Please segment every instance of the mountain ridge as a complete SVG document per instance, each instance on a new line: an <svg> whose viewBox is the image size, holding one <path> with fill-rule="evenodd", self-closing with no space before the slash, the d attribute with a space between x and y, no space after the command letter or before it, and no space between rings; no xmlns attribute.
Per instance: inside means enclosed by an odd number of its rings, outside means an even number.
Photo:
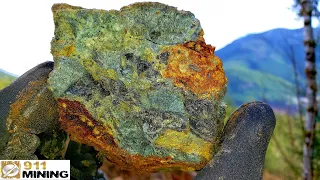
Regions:
<svg viewBox="0 0 320 180"><path fill-rule="evenodd" d="M281 107L285 107L289 104L294 104L295 92L295 86L293 66L292 60L294 60L297 70L299 81L299 85L302 94L304 93L303 89L305 82L304 66L305 66L303 38L303 29L291 29L279 28L260 33L250 34L235 40L224 47L216 51L215 54L222 59L224 68L229 81L227 93L228 99L231 99L236 106L246 102L256 100L263 100L274 106ZM316 46L316 59L320 59L320 47ZM315 34L318 38L319 29L315 29ZM317 66L319 66L320 62L317 60Z"/></svg>

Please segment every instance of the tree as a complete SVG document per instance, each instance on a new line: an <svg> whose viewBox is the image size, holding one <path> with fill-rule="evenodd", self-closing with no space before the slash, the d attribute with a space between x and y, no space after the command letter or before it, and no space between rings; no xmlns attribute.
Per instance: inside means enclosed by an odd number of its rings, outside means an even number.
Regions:
<svg viewBox="0 0 320 180"><path fill-rule="evenodd" d="M315 128L317 113L318 111L316 97L317 87L316 82L315 49L316 44L314 39L312 25L312 17L318 15L318 11L317 8L318 4L318 0L296 0L296 7L299 7L299 15L303 18L304 24L304 35L305 55L306 67L305 65L306 81L306 90L307 104L306 108L305 131L305 140L303 148L303 178L307 180L311 180L313 177L313 167L312 163L313 155L313 149L315 133Z"/></svg>

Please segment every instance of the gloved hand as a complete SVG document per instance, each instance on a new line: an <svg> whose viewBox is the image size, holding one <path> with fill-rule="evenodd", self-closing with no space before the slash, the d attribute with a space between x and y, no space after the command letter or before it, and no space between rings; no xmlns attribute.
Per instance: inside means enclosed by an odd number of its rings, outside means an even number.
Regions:
<svg viewBox="0 0 320 180"><path fill-rule="evenodd" d="M214 154L212 159L198 174L194 180L232 180L262 179L264 160L268 144L275 126L275 117L270 106L262 102L251 102L241 106L231 114L224 129L224 132L219 151ZM39 127L31 123L30 126L33 130L29 132L24 132L13 134L9 133L7 126L7 119L10 113L10 106L20 97L16 96L27 87L29 83L36 82L41 82L41 79L46 79L53 68L53 62L45 62L28 71L9 86L0 91L0 159L8 159L20 157L32 159L37 157L34 155L42 156L41 152L35 152L41 141L36 134L45 133L45 127ZM93 148L74 145L74 149L69 147L65 157L73 158L77 155L72 152L86 152L86 160L97 161L88 167L79 166L79 162L75 165L71 160L71 176L77 179L92 177L92 179L96 179L97 175L95 170L101 163L97 157L97 153ZM10 143L13 138L19 138L26 141L28 147L19 147L19 145ZM51 107L44 106L42 107L44 111ZM48 138L49 137L43 135L39 138ZM45 141L54 141L50 138ZM67 138L62 136L54 138ZM27 140L25 137L26 133L28 136ZM32 98L28 103L32 103ZM51 148L45 146L42 148ZM38 88L41 88L41 83ZM56 123L52 122L53 126Z"/></svg>
<svg viewBox="0 0 320 180"><path fill-rule="evenodd" d="M212 159L198 174L194 179L197 180L252 180L258 180L262 179L265 156L268 144L275 126L276 120L273 111L270 106L262 102L251 102L241 106L231 114L224 129L223 140L219 152L214 155Z"/></svg>

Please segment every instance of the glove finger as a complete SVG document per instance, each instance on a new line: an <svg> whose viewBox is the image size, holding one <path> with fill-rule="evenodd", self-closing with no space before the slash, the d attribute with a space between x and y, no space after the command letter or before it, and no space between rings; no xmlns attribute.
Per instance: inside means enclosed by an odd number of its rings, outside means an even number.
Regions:
<svg viewBox="0 0 320 180"><path fill-rule="evenodd" d="M248 103L241 106L235 111L232 114L229 118L224 130L224 133L222 139L221 149L214 155L212 160L204 167L194 179L199 180L226 179L231 180L235 179L239 180L256 179L262 179L263 168L266 151L276 122L273 111L270 106L262 102L251 102L253 103Z"/></svg>

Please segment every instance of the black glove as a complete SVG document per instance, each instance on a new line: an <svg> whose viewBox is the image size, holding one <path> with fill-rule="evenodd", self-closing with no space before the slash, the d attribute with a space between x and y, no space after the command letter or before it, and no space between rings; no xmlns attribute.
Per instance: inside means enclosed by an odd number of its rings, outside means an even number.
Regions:
<svg viewBox="0 0 320 180"><path fill-rule="evenodd" d="M197 180L234 180L262 179L264 160L268 144L275 126L275 117L270 106L262 102L252 102L240 106L229 118L225 127L220 148L213 156L212 160L201 170L195 178ZM28 86L28 83L36 81L42 78L47 78L53 67L53 62L45 62L28 71L9 86L0 91L0 135L1 139L0 144L0 159L4 159L8 157L16 157L15 154L9 156L4 153L8 147L8 142L13 136L8 132L6 123L9 113L11 104L15 102L19 93ZM78 167L79 163L73 165L71 161L72 170L70 175L74 177L85 177L92 176L93 179L96 179L91 167L87 167L91 174L77 174L86 171L86 167ZM25 157L30 153L30 159L41 142L39 138L37 143L31 144L26 153ZM87 152L90 161L95 160L98 162L92 166L97 167L101 164L99 159L94 159L97 153L92 149ZM74 151L68 149L67 156ZM79 146L81 150L84 147ZM80 150L73 150L76 152ZM39 137L33 134L37 138ZM65 138L63 136L59 138ZM85 147L87 150L89 147ZM59 156L54 158L60 158Z"/></svg>
<svg viewBox="0 0 320 180"><path fill-rule="evenodd" d="M212 159L198 174L194 179L199 180L258 180L262 179L265 155L276 121L273 111L270 106L262 102L251 102L241 106L231 114L224 129L223 140L219 151L214 155Z"/></svg>

